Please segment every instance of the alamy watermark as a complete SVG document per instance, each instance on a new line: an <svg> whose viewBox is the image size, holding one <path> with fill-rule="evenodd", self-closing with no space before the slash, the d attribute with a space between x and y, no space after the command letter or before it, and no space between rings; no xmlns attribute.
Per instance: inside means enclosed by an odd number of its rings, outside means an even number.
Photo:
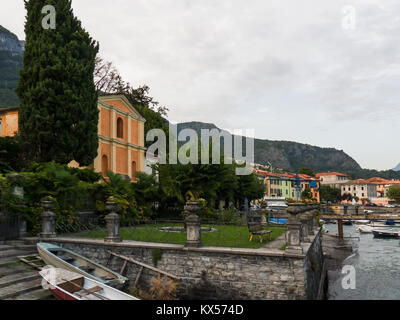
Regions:
<svg viewBox="0 0 400 320"><path fill-rule="evenodd" d="M343 289L347 290L350 289L356 289L356 271L353 265L344 265L342 269L342 274L345 274L345 276L343 276L341 283Z"/></svg>
<svg viewBox="0 0 400 320"><path fill-rule="evenodd" d="M56 268L50 265L45 265L40 272L40 276L41 275L43 279L42 278L41 284L44 289L55 289L55 285L57 284L57 272Z"/></svg>
<svg viewBox="0 0 400 320"><path fill-rule="evenodd" d="M42 28L46 30L51 29L56 29L56 10L54 6L50 5L47 5L42 8L42 14L46 14L46 15L42 20Z"/></svg>
<svg viewBox="0 0 400 320"><path fill-rule="evenodd" d="M201 135L200 140L196 131L192 129L184 129L177 133L177 126L169 126L169 152L168 163L171 164L188 164L221 164L221 150L222 148L221 139L223 139L223 164L232 164L234 160L238 165L236 169L236 175L248 175L252 173L252 168L249 164L254 163L254 129L237 129L233 130L233 135L226 131L220 131L217 129L201 129ZM163 164L167 164L167 138L165 132L160 129L151 129L146 136L146 141L151 142L156 141L147 149L146 158L149 162L156 162ZM186 142L181 146L178 151L178 142ZM243 146L245 140L245 155L243 155Z"/></svg>
<svg viewBox="0 0 400 320"><path fill-rule="evenodd" d="M356 10L354 6L350 5L347 5L342 7L342 15L343 13L342 22L342 28L345 30L355 30L356 28Z"/></svg>

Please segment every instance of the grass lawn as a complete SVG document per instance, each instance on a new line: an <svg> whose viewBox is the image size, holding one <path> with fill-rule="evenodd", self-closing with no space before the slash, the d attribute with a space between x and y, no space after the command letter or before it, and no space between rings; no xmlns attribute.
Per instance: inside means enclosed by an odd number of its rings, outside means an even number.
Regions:
<svg viewBox="0 0 400 320"><path fill-rule="evenodd" d="M259 248L270 242L268 239L268 235L264 235L264 239L261 244L258 236L254 236L251 242L249 241L250 235L247 226L227 225L204 225L201 227L212 227L218 230L214 232L202 232L202 240L203 246L225 247L246 248ZM121 228L120 235L123 240L130 240L161 243L182 244L186 243L186 232L164 232L157 230L161 227L181 226L183 225L171 224L158 224L156 225L150 224L129 228ZM106 230L99 230L80 234L80 236L91 238L102 238L106 237ZM271 241L274 240L285 232L287 228L275 227L266 227L265 230L272 230Z"/></svg>

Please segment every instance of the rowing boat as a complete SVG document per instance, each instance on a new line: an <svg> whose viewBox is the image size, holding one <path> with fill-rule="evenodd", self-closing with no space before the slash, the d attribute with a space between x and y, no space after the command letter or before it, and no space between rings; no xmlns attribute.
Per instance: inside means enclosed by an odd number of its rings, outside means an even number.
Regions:
<svg viewBox="0 0 400 320"><path fill-rule="evenodd" d="M86 277L107 285L121 289L128 279L117 273L95 262L72 251L53 244L41 242L37 244L37 247L39 254L45 263L54 267L68 270L82 275Z"/></svg>
<svg viewBox="0 0 400 320"><path fill-rule="evenodd" d="M50 267L42 269L39 273L43 279L42 284L44 288L48 288L58 300L139 300L139 299L100 282L86 277L80 274L63 269Z"/></svg>

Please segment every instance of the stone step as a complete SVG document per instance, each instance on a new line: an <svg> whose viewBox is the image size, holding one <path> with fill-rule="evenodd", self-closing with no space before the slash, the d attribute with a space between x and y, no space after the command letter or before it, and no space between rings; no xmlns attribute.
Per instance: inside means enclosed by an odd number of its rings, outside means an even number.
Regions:
<svg viewBox="0 0 400 320"><path fill-rule="evenodd" d="M0 251L0 259L5 258L15 257L19 256L30 255L30 254L34 255L38 252L31 249L24 250L18 249L11 249L9 250Z"/></svg>
<svg viewBox="0 0 400 320"><path fill-rule="evenodd" d="M26 242L28 241L23 240L19 240L19 239L17 240L8 240L4 241L4 243L3 244L15 246L13 245L21 245L30 244Z"/></svg>
<svg viewBox="0 0 400 320"><path fill-rule="evenodd" d="M14 262L13 264L10 264L6 266L1 266L0 269L0 282L3 277L14 274L23 272L34 271L34 269L33 268L29 266L24 264L19 265L15 264L18 262Z"/></svg>
<svg viewBox="0 0 400 320"><path fill-rule="evenodd" d="M36 290L41 289L42 287L41 283L42 281L41 277L39 278L34 280L21 282L5 287L1 288L0 291L0 300L2 300L14 297Z"/></svg>
<svg viewBox="0 0 400 320"><path fill-rule="evenodd" d="M1 244L0 247L0 251L11 250L9 249L14 249L14 247L10 245L6 244Z"/></svg>
<svg viewBox="0 0 400 320"><path fill-rule="evenodd" d="M37 271L28 271L30 272L25 272L14 274L8 275L1 278L0 279L0 297L1 295L2 288L5 288L19 283L26 282L37 279L41 277Z"/></svg>
<svg viewBox="0 0 400 320"><path fill-rule="evenodd" d="M6 266L17 263L19 260L16 258L3 258L5 259L0 259L0 267Z"/></svg>
<svg viewBox="0 0 400 320"><path fill-rule="evenodd" d="M51 292L47 289L39 289L23 294L11 298L5 299L8 300L55 300L55 299Z"/></svg>

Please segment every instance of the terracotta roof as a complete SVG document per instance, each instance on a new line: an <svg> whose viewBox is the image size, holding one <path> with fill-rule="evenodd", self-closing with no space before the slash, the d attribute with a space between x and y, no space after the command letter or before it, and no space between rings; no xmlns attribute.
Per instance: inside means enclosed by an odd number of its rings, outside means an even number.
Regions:
<svg viewBox="0 0 400 320"><path fill-rule="evenodd" d="M294 173L274 173L263 170L257 169L253 169L253 172L255 172L257 176L268 177L285 178L294 179L296 178L296 174ZM299 179L302 180L314 180L318 181L320 179L317 179L308 175L304 174L298 174Z"/></svg>
<svg viewBox="0 0 400 320"><path fill-rule="evenodd" d="M366 181L371 184L382 185L392 184L396 184L400 183L400 181L395 181L382 178L378 177L375 177L371 178L366 180Z"/></svg>
<svg viewBox="0 0 400 320"><path fill-rule="evenodd" d="M19 108L19 106L12 106L14 107L10 107L0 108L0 113L8 111L18 110Z"/></svg>
<svg viewBox="0 0 400 320"><path fill-rule="evenodd" d="M352 185L356 184L359 185L372 184L367 181L368 180L362 179L356 179L358 180L353 180L343 184L344 185Z"/></svg>
<svg viewBox="0 0 400 320"><path fill-rule="evenodd" d="M327 172L325 173L316 173L316 177L325 176L334 175L346 177L349 175L337 172Z"/></svg>

